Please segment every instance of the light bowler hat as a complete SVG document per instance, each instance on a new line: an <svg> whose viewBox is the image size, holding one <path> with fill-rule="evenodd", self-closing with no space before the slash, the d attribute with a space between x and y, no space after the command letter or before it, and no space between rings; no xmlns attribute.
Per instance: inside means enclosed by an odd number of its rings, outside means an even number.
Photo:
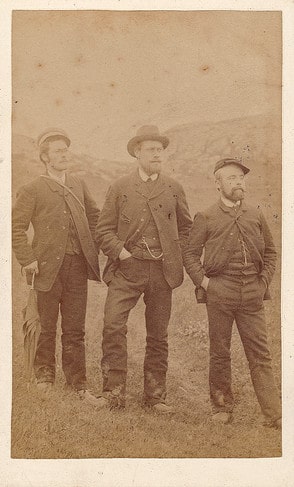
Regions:
<svg viewBox="0 0 294 487"><path fill-rule="evenodd" d="M130 140L127 145L127 150L131 156L136 157L134 151L136 144L143 141L158 141L162 143L164 150L168 146L169 142L168 137L160 135L158 127L153 125L145 125L138 129L136 136L131 139Z"/></svg>

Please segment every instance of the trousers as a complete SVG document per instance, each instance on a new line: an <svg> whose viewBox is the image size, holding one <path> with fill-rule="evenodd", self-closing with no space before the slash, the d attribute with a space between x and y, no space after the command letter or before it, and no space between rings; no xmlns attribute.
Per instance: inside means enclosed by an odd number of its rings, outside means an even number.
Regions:
<svg viewBox="0 0 294 487"><path fill-rule="evenodd" d="M37 300L41 326L41 332L39 337L34 365L35 374L38 382L54 382L55 376L55 360L57 324L59 309L61 314L62 366L67 384L79 390L85 388L86 380L85 349L84 339L85 333L85 321L87 297L87 271L86 262L82 254L65 254L63 262L52 288L48 292L38 291Z"/></svg>
<svg viewBox="0 0 294 487"><path fill-rule="evenodd" d="M166 396L166 376L168 365L168 325L171 311L172 291L164 277L161 261L141 260L131 257L125 260L121 261L109 286L105 304L102 348L103 354L101 365L103 380L103 395L106 395L123 406L125 401L127 370L127 322L130 311L136 304L142 293L145 305L146 345L144 365L144 391L143 400L145 404L152 405L165 402Z"/></svg>
<svg viewBox="0 0 294 487"><path fill-rule="evenodd" d="M256 275L239 277L221 275L210 279L207 292L207 309L209 325L210 349L210 360L209 375L210 395L212 406L214 412L225 410L231 413L234 403L231 382L231 357L230 352L233 321L235 320L248 362L253 386L263 414L267 419L275 420L281 417L280 396L274 378L271 363L271 357L267 340L267 334L263 302L265 290L265 284Z"/></svg>

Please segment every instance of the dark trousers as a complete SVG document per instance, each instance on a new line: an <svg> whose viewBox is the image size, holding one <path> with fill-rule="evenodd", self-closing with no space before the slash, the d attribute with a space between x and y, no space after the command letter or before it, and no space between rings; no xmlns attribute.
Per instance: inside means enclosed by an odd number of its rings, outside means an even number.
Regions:
<svg viewBox="0 0 294 487"><path fill-rule="evenodd" d="M233 407L233 396L231 386L231 358L230 353L232 326L235 320L249 365L253 386L262 411L266 418L273 420L281 417L280 401L279 394L274 379L271 364L271 358L267 341L267 334L263 303L263 298L265 290L265 284L256 276L233 277L219 276L210 279L207 294L207 308L209 324L210 348L210 368L209 372L210 396L214 412L223 410L232 411Z"/></svg>
<svg viewBox="0 0 294 487"><path fill-rule="evenodd" d="M84 389L86 382L85 349L84 339L85 331L85 320L87 296L87 271L85 259L82 255L70 255L66 254L58 275L50 291L46 292L38 291L38 309L40 317L41 329L34 365L37 382L53 382L55 378L55 357L57 324L59 309L61 313L62 345L62 365L67 384L77 389Z"/></svg>
<svg viewBox="0 0 294 487"><path fill-rule="evenodd" d="M136 304L140 296L144 293L146 329L146 349L144 365L144 403L151 405L165 401L166 395L166 375L168 364L168 324L170 319L172 290L164 278L161 261L140 260L131 257L121 262L109 286L105 307L103 338L103 357L101 362L103 378L103 393L124 406L127 370L127 321L130 311Z"/></svg>

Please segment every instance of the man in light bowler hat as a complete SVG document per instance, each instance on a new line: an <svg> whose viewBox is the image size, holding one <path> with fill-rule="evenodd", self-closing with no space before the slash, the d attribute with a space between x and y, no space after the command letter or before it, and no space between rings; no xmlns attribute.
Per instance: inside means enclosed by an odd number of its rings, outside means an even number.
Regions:
<svg viewBox="0 0 294 487"><path fill-rule="evenodd" d="M276 253L271 233L262 212L244 202L245 190L245 175L250 171L240 160L227 158L217 162L214 170L216 186L220 194L220 200L205 211L196 214L190 236L184 252L184 263L187 271L196 287L196 295L201 302L206 301L209 325L210 353L209 383L213 417L215 421L225 424L231 422L234 403L231 381L231 358L230 353L232 326L235 320L249 365L253 386L267 425L280 428L281 424L281 411L279 394L274 380L268 343L263 301L269 296L268 289L274 273L276 261ZM204 250L204 262L201 258Z"/></svg>
<svg viewBox="0 0 294 487"><path fill-rule="evenodd" d="M85 357L85 319L87 296L87 279L100 281L97 246L94 240L94 233L99 215L99 211L84 182L77 177L67 173L69 161L68 149L70 145L70 139L62 129L47 129L38 139L40 159L45 164L45 172L19 190L13 210L12 223L12 238L14 252L18 261L26 273L29 283L34 273L34 287L37 291L37 300L41 326L41 331L37 346L34 368L37 381L37 388L41 393L49 394L55 379L55 355L57 322L59 311L61 312L62 344L62 365L67 384L76 391L83 400L95 405L97 400L87 389ZM34 232L32 243L28 241L27 232L31 222Z"/></svg>
<svg viewBox="0 0 294 487"><path fill-rule="evenodd" d="M169 143L169 138L160 134L157 126L142 126L126 146L129 154L137 160L137 167L132 173L116 181L110 188L96 228L96 240L108 259L103 278L108 285L104 316L102 371L103 379L103 393L100 399L102 407L125 407L127 368L127 322L130 311L136 304L139 298L143 294L145 306L146 342L146 349L144 365L144 388L143 403L158 413L170 413L174 411L166 402L166 376L168 365L168 327L171 311L172 289L180 286L183 280L182 248L187 238L192 223L190 217L183 188L178 182L160 172L164 158L164 151Z"/></svg>

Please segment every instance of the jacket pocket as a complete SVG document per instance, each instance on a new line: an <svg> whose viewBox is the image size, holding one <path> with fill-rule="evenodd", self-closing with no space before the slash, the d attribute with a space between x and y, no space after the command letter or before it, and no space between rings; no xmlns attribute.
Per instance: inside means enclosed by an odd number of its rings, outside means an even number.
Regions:
<svg viewBox="0 0 294 487"><path fill-rule="evenodd" d="M131 222L131 218L126 214L125 213L121 213L120 218L123 223L125 223L129 224Z"/></svg>

